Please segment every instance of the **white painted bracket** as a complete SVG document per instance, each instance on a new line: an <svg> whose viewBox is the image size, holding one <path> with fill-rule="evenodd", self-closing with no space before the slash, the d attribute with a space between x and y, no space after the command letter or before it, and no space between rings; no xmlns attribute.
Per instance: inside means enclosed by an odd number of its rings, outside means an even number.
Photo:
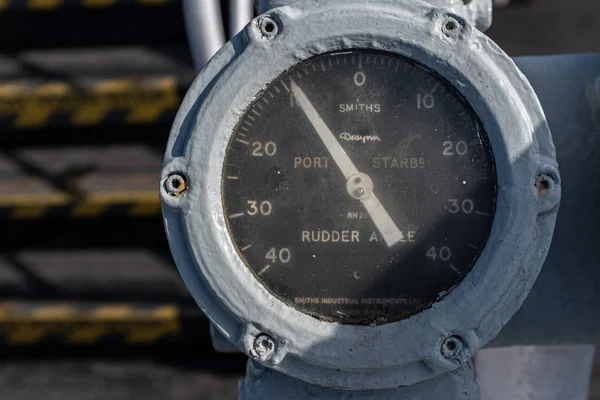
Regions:
<svg viewBox="0 0 600 400"><path fill-rule="evenodd" d="M493 0L424 0L434 5L447 9L456 14L470 21L482 32L488 29L492 23ZM258 12L263 13L273 8L293 3L301 0L256 0Z"/></svg>

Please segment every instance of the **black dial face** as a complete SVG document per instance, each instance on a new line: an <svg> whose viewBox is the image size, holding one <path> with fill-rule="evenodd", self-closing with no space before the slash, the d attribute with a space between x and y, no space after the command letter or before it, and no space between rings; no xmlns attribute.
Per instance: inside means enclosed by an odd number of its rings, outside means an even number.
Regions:
<svg viewBox="0 0 600 400"><path fill-rule="evenodd" d="M411 61L389 53L355 50L317 56L293 67L270 84L257 98L240 120L227 147L223 173L223 201L226 221L240 257L266 289L282 301L303 312L324 320L350 324L381 324L400 320L427 308L458 285L475 264L487 241L495 214L496 180L494 160L486 133L473 109L442 77Z"/></svg>

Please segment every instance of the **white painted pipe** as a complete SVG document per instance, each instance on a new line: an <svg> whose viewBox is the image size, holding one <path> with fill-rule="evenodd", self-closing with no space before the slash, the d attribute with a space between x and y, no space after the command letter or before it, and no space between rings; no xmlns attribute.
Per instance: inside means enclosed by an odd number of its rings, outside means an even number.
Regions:
<svg viewBox="0 0 600 400"><path fill-rule="evenodd" d="M254 16L254 0L229 0L229 32L230 38L242 30L246 25Z"/></svg>
<svg viewBox="0 0 600 400"><path fill-rule="evenodd" d="M225 36L220 4L219 0L183 0L184 16L187 36L190 49L194 64L197 70L201 69L210 59L225 43Z"/></svg>

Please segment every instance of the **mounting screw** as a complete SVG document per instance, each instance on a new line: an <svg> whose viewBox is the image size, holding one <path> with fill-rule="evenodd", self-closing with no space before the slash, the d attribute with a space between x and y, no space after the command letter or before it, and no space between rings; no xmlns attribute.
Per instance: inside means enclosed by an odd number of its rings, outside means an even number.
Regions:
<svg viewBox="0 0 600 400"><path fill-rule="evenodd" d="M560 176L555 166L549 165L542 165L539 170L533 181L533 194L537 197L538 207L538 212L542 214L556 211L560 202L561 186Z"/></svg>
<svg viewBox="0 0 600 400"><path fill-rule="evenodd" d="M442 21L441 29L443 34L448 37L455 37L457 34L461 26L459 22L454 18L450 16L446 17Z"/></svg>
<svg viewBox="0 0 600 400"><path fill-rule="evenodd" d="M258 27L263 37L270 39L274 37L278 34L279 30L278 24L272 18L267 16L259 17L258 23Z"/></svg>
<svg viewBox="0 0 600 400"><path fill-rule="evenodd" d="M550 176L546 174L541 174L536 177L535 184L536 192L539 197L545 197L549 195L552 190L554 186L554 179Z"/></svg>
<svg viewBox="0 0 600 400"><path fill-rule="evenodd" d="M457 358L457 357L463 349L464 345L460 337L456 336L450 336L443 341L441 347L441 353L443 357L448 358Z"/></svg>
<svg viewBox="0 0 600 400"><path fill-rule="evenodd" d="M265 361L271 358L275 352L276 344L273 338L266 334L262 333L257 335L253 343L253 354L255 358L261 361Z"/></svg>
<svg viewBox="0 0 600 400"><path fill-rule="evenodd" d="M172 196L177 197L181 196L188 188L185 176L183 174L175 172L169 175L164 183L164 188L167 193Z"/></svg>
<svg viewBox="0 0 600 400"><path fill-rule="evenodd" d="M361 187L354 189L354 196L358 198L364 196L365 192L365 190Z"/></svg>

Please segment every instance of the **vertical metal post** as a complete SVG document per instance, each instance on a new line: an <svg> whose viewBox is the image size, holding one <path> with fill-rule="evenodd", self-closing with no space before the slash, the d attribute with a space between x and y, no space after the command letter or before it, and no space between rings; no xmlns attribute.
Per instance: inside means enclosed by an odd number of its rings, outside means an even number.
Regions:
<svg viewBox="0 0 600 400"><path fill-rule="evenodd" d="M479 388L475 382L472 363L468 362L461 367L454 371L448 372L430 380L413 385L394 389L354 391L347 391L321 387L309 384L264 367L252 361L249 361L246 376L240 382L240 400L273 400L277 399L296 400L316 399L325 400L428 400L436 399L451 400L479 400Z"/></svg>

